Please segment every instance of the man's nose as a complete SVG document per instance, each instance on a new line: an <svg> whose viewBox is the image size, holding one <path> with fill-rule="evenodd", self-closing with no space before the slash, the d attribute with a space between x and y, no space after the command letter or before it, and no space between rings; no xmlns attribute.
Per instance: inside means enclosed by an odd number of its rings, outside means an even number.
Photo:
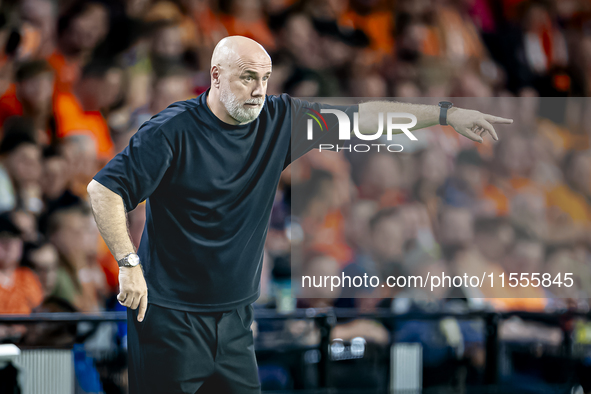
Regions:
<svg viewBox="0 0 591 394"><path fill-rule="evenodd" d="M265 94L265 86L262 80L258 80L256 83L256 84L252 93L252 96L255 97L263 97Z"/></svg>

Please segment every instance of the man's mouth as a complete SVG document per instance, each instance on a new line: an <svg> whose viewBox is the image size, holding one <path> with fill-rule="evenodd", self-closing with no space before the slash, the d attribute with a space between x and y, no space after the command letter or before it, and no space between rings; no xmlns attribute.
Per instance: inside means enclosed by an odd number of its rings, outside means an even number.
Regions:
<svg viewBox="0 0 591 394"><path fill-rule="evenodd" d="M244 105L247 107L258 107L263 104L253 103L245 103Z"/></svg>

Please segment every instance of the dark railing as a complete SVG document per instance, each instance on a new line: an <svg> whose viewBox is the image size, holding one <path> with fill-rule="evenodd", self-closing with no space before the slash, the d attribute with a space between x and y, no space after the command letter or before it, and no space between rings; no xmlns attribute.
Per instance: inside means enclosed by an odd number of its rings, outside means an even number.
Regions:
<svg viewBox="0 0 591 394"><path fill-rule="evenodd" d="M438 320L448 317L452 317L461 320L481 319L484 323L485 366L483 384L493 386L497 384L499 359L499 323L511 317L516 316L526 321L534 321L562 328L563 342L561 348L561 354L565 357L572 357L572 324L568 324L575 318L591 319L591 313L568 312L558 313L510 312L487 312L481 311L462 313L418 313L394 314L389 310L377 310L370 313L363 313L350 309L328 308L310 308L306 309L297 309L288 313L279 313L273 310L265 309L255 309L255 320L260 321L269 320L314 319L321 332L319 348L320 354L320 361L318 365L319 386L326 388L327 382L326 377L330 359L329 353L331 329L339 319L349 319L360 318L377 319L388 323L393 328L398 323L411 320ZM39 313L28 315L0 315L0 324L34 324L42 322L67 323L74 323L83 322L100 324L106 322L123 322L127 320L127 312L104 312L99 314L81 313Z"/></svg>

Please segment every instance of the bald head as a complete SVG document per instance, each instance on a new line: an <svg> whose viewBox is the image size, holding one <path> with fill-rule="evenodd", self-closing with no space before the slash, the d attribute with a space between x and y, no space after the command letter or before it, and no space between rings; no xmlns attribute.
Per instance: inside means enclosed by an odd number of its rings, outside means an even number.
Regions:
<svg viewBox="0 0 591 394"><path fill-rule="evenodd" d="M211 67L217 66L226 67L232 67L242 61L260 62L264 63L267 62L271 65L271 58L262 45L252 39L242 36L230 36L219 41L214 50L211 60Z"/></svg>
<svg viewBox="0 0 591 394"><path fill-rule="evenodd" d="M214 114L223 121L230 124L245 124L255 120L263 108L267 87L267 81L271 74L272 64L270 56L262 46L254 40L240 36L231 36L223 39L218 43L214 50L211 61L211 88L208 94L207 103Z"/></svg>

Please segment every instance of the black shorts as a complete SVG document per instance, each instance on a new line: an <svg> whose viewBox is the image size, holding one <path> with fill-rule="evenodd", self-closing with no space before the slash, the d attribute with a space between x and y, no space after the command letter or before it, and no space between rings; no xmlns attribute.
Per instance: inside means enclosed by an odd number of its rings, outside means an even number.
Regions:
<svg viewBox="0 0 591 394"><path fill-rule="evenodd" d="M253 307L249 305L225 312L188 312L166 308L149 303L143 323L137 321L138 310L127 309L128 335L129 394L201 394L205 393L228 394L236 393L245 394L261 393L251 327L254 315Z"/></svg>

